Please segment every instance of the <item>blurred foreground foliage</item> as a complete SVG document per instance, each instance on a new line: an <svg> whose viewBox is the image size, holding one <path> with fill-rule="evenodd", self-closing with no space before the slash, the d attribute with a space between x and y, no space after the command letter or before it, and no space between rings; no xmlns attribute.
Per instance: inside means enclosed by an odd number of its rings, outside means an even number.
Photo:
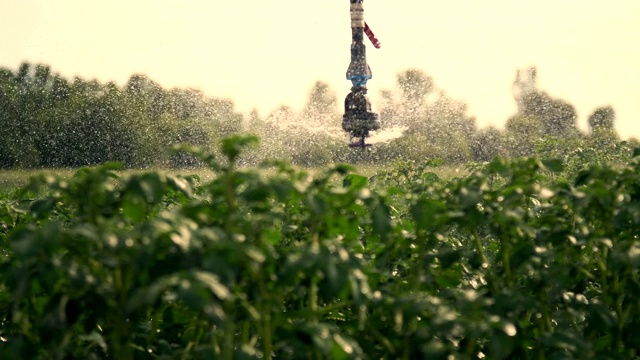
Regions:
<svg viewBox="0 0 640 360"><path fill-rule="evenodd" d="M120 178L117 163L82 169L68 180L45 174L35 178L22 190L0 200L0 359L272 359L382 359L514 359L627 359L640 357L640 185L640 158L637 150L613 166L605 159L598 163L569 164L560 160L498 160L472 166L471 173L460 178L440 179L432 170L443 161L402 161L370 178L359 175L348 165L333 166L314 177L283 162L269 162L256 167L239 167L246 147L257 143L253 137L233 137L222 140L218 156L192 145L175 149L198 159L218 174L212 181L202 183L197 176L172 176L149 171Z"/></svg>

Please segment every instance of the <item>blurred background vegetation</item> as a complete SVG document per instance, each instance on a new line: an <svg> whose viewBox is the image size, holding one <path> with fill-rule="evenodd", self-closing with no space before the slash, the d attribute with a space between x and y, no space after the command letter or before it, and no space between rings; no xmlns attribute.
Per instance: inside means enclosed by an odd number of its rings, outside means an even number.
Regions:
<svg viewBox="0 0 640 360"><path fill-rule="evenodd" d="M307 103L301 112L282 105L264 117L255 110L246 115L236 111L232 100L206 97L201 91L193 89L166 89L144 75L134 74L123 86L80 78L66 79L55 73L47 65L22 63L16 71L0 67L0 168L67 168L117 161L129 168L165 167L173 168L198 166L197 160L188 154L172 154L167 150L178 143L189 143L213 151L221 138L240 133L256 134L261 140L260 145L247 153L243 162L254 164L266 159L285 160L300 166L320 166L338 162L378 165L404 161L420 162L436 158L453 165L485 162L497 157L517 157L532 156L560 158L568 165L577 156L588 156L596 160L629 151L637 144L637 140L621 141L615 129L615 110L609 106L597 108L588 118L588 132L578 129L576 109L565 100L554 98L537 88L535 67L517 72L512 88L518 111L507 121L504 129L478 128L465 103L451 98L435 86L434 80L421 70L409 69L397 75L397 89L381 91L382 101L377 106L384 128L402 129L403 135L362 151L346 147L346 134L341 130L342 102L327 84L319 81L310 90Z"/></svg>

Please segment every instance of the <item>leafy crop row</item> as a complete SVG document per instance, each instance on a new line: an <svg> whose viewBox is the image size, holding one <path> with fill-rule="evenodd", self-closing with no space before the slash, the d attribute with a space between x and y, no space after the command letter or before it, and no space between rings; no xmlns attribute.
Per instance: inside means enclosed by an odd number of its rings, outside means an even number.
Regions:
<svg viewBox="0 0 640 360"><path fill-rule="evenodd" d="M119 178L111 165L84 169L68 180L45 175L33 179L29 187L0 203L0 359L258 358L312 359L447 358L599 358L622 359L640 357L640 241L640 162L635 157L624 167L592 166L578 173L571 182L554 180L562 169L561 162L529 159L508 162L497 160L460 179L442 180L429 170L438 163L400 164L369 179L351 172L349 166L335 166L314 178L283 163L266 164L278 171L236 168L241 149L254 138L230 138L222 143L223 160L191 149L218 174L213 181L201 183L197 177L179 177L150 172Z"/></svg>

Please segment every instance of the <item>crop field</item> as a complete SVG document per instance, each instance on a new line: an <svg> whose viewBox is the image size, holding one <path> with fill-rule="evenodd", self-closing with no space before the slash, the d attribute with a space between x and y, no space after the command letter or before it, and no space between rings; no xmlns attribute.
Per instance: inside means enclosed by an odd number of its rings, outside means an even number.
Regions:
<svg viewBox="0 0 640 360"><path fill-rule="evenodd" d="M58 177L62 179L67 179L73 176L78 169L68 169L22 169L0 170L0 194L10 192L25 186L29 184L31 178L40 176L46 174ZM204 167L202 168L180 169L154 169L148 170L166 175L185 176L197 176L201 182L206 182L212 180L216 177L216 173L208 168ZM442 178L447 179L463 176L469 173L468 169L461 165L457 166L442 166L433 166L430 171ZM380 172L399 167L401 163L397 163L393 166L375 165L362 165L354 166L354 171L361 175L370 177ZM297 167L300 171L304 171L308 173L312 176L323 173L327 167ZM114 169L114 172L119 176L123 177L144 172L143 170ZM260 170L262 174L271 175L276 173L273 167ZM335 183L340 183L337 179L332 179Z"/></svg>
<svg viewBox="0 0 640 360"><path fill-rule="evenodd" d="M344 164L307 172L276 161L262 167L240 167L236 165L249 138L235 137L222 141L223 161L204 152L194 154L209 167L209 177L153 171L123 171L109 164L56 175L34 175L22 188L6 191L0 202L0 359L363 359L640 359L640 159L637 151L623 164L591 163L569 174L563 161L538 159L496 160L459 171L439 170L439 162L401 163L363 175Z"/></svg>

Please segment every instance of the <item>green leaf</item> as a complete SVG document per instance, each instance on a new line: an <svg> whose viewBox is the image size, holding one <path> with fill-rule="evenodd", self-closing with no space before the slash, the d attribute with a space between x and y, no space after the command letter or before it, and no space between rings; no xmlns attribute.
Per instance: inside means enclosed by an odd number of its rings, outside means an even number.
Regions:
<svg viewBox="0 0 640 360"><path fill-rule="evenodd" d="M175 286L180 282L180 276L173 274L171 275L165 276L158 278L152 283L149 286L137 288L129 298L127 308L129 311L133 311L143 306L150 305L156 302L161 294L169 288Z"/></svg>
<svg viewBox="0 0 640 360"><path fill-rule="evenodd" d="M245 199L249 201L258 203L267 201L270 194L270 189L265 186L255 186L248 189L241 194Z"/></svg>
<svg viewBox="0 0 640 360"><path fill-rule="evenodd" d="M33 217L37 219L44 219L48 217L50 212L54 209L56 203L56 199L52 197L48 197L43 199L39 199L33 202L30 207L30 212Z"/></svg>
<svg viewBox="0 0 640 360"><path fill-rule="evenodd" d="M562 172L564 169L564 167L561 160L559 159L544 159L543 158L542 163L546 169L553 172L558 173Z"/></svg>
<svg viewBox="0 0 640 360"><path fill-rule="evenodd" d="M368 178L367 177L355 174L350 174L346 176L345 177L343 181L343 187L348 188L354 190L358 190L362 189L366 187L368 182Z"/></svg>
<svg viewBox="0 0 640 360"><path fill-rule="evenodd" d="M102 335L95 331L92 331L91 333L84 335L79 335L78 338L79 340L88 342L92 344L97 345L106 353L108 349L107 344Z"/></svg>
<svg viewBox="0 0 640 360"><path fill-rule="evenodd" d="M123 214L124 217L134 223L139 223L145 220L146 214L146 205L137 197L130 196L126 196L122 204Z"/></svg>
<svg viewBox="0 0 640 360"><path fill-rule="evenodd" d="M165 188L163 182L160 177L159 173L145 173L139 181L139 186L142 191L144 197L147 202L151 204L155 204L161 201L163 197L165 192Z"/></svg>
<svg viewBox="0 0 640 360"><path fill-rule="evenodd" d="M418 200L416 203L411 206L411 214L415 220L417 228L428 229L434 229L438 224L438 217L445 213L446 208L443 202L423 198Z"/></svg>
<svg viewBox="0 0 640 360"><path fill-rule="evenodd" d="M332 355L332 359L350 359L361 356L363 352L359 344L353 339L345 336L338 333L334 333L333 337L336 347L334 346L331 353Z"/></svg>
<svg viewBox="0 0 640 360"><path fill-rule="evenodd" d="M29 227L29 228L18 229L18 230L12 233L12 238L11 247L15 254L19 256L24 259L34 256L40 252L43 248L43 244L38 237L34 229Z"/></svg>
<svg viewBox="0 0 640 360"><path fill-rule="evenodd" d="M592 175L591 170L582 170L584 171L580 171L576 177L574 182L575 186L580 186L585 184L590 180Z"/></svg>
<svg viewBox="0 0 640 360"><path fill-rule="evenodd" d="M442 268L446 269L448 268L460 260L462 256L462 252L459 250L453 250L451 251L445 251L441 252L438 256L438 258L442 267Z"/></svg>
<svg viewBox="0 0 640 360"><path fill-rule="evenodd" d="M495 332L490 338L489 346L488 347L490 358L499 359L499 360L511 358L513 350L516 344L517 339L504 333L504 329L500 329Z"/></svg>
<svg viewBox="0 0 640 360"><path fill-rule="evenodd" d="M444 270L433 275L435 280L438 285L444 288L453 288L457 286L461 283L462 277L462 273L458 269L453 268Z"/></svg>
<svg viewBox="0 0 640 360"><path fill-rule="evenodd" d="M222 300L227 299L231 297L231 293L226 286L219 282L219 278L215 275L211 273L203 271L193 271L192 273L195 278L202 283L217 297Z"/></svg>
<svg viewBox="0 0 640 360"><path fill-rule="evenodd" d="M516 244L515 249L510 257L510 263L515 269L529 261L534 255L536 255L535 247L533 244L522 242Z"/></svg>
<svg viewBox="0 0 640 360"><path fill-rule="evenodd" d="M374 232L382 238L386 238L386 237L393 229L390 216L389 207L382 203L379 203L375 208L372 215L373 219L373 228Z"/></svg>
<svg viewBox="0 0 640 360"><path fill-rule="evenodd" d="M352 171L354 171L354 169L351 165L345 164L337 164L332 170L341 175L345 175Z"/></svg>
<svg viewBox="0 0 640 360"><path fill-rule="evenodd" d="M255 136L243 136L236 135L222 140L222 152L228 159L231 163L235 162L240 154L243 148L250 146L256 145L258 142L258 138Z"/></svg>

